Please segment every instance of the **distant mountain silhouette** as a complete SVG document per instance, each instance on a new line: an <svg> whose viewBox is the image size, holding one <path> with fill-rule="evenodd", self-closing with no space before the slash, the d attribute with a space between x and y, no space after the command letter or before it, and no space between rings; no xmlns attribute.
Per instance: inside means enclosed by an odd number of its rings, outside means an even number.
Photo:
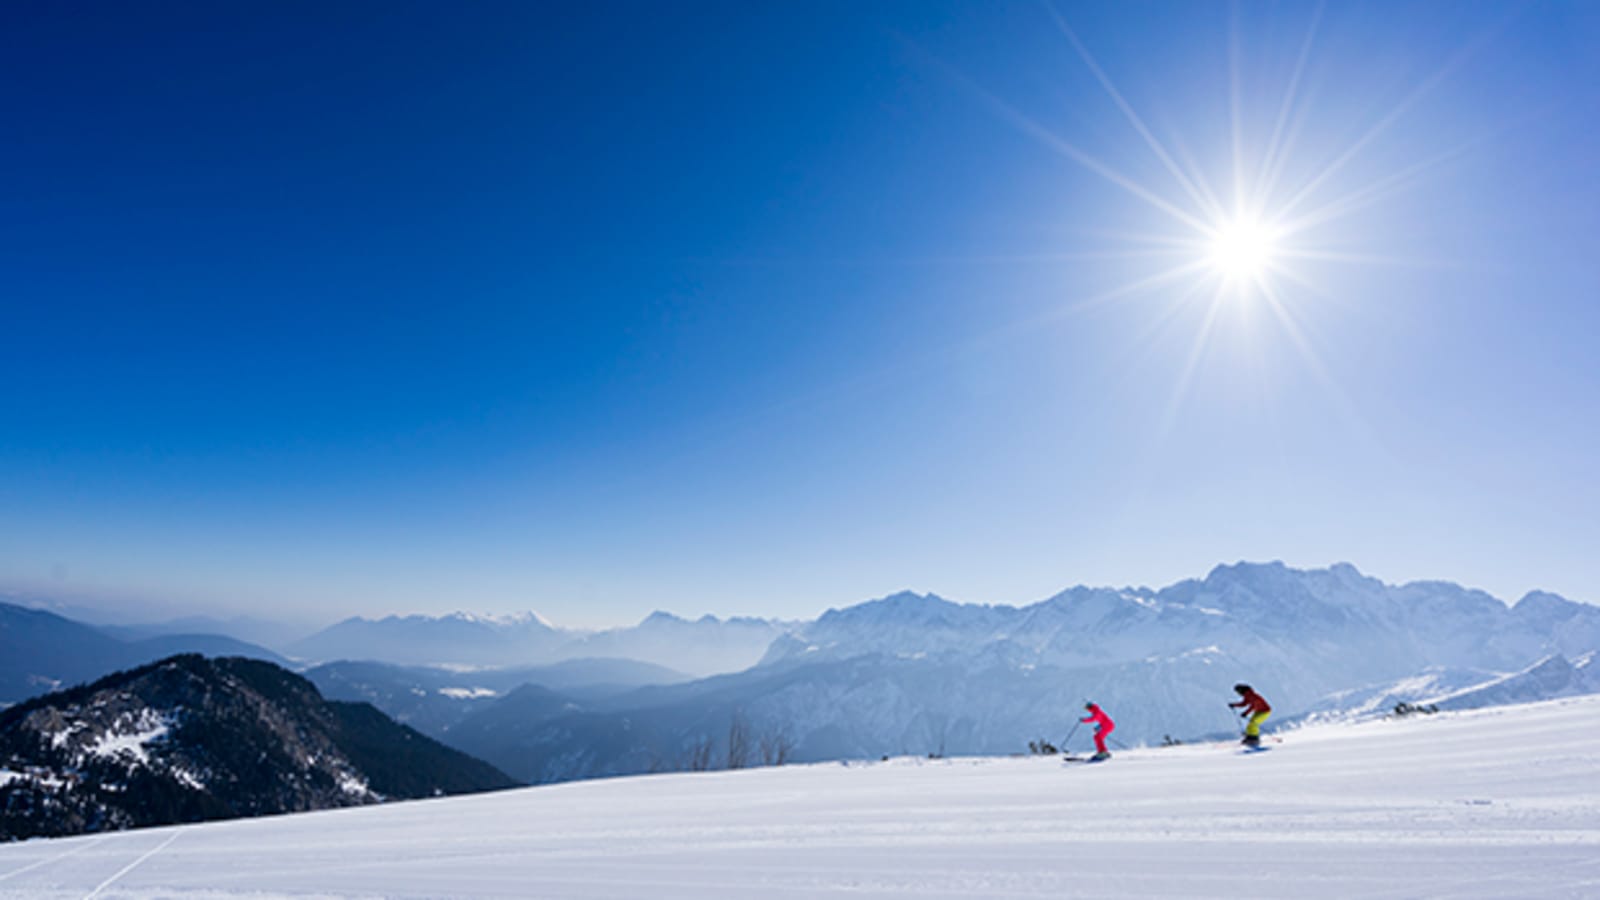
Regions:
<svg viewBox="0 0 1600 900"><path fill-rule="evenodd" d="M96 628L41 610L0 603L0 704L7 704L95 679L110 673L176 654L194 652L209 655L245 656L287 665L288 661L270 650L230 638L208 634L167 635L130 641L115 638Z"/></svg>
<svg viewBox="0 0 1600 900"><path fill-rule="evenodd" d="M557 628L532 613L515 616L481 616L458 612L442 616L390 616L379 619L349 618L287 647L293 656L312 662L370 661L409 666L525 667L586 658L632 659L699 676L741 670L757 663L773 640L787 631L789 624L764 619L703 617L691 620L656 611L636 625L593 632Z"/></svg>
<svg viewBox="0 0 1600 900"><path fill-rule="evenodd" d="M244 616L224 618L200 615L192 615L163 621L136 624L96 625L104 633L124 641L135 641L174 635L203 634L218 635L281 652L283 647L310 634L314 629L308 626L291 624Z"/></svg>

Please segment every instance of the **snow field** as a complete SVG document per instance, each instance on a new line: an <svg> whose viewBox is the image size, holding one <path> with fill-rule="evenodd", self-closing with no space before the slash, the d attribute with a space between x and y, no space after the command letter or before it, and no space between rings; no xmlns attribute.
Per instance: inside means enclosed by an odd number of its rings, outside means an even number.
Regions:
<svg viewBox="0 0 1600 900"><path fill-rule="evenodd" d="M206 898L247 896L652 898L957 897L1409 898L1600 897L1600 696L1522 706L1301 729L1265 753L1242 755L1231 744L1126 750L1104 765L1063 764L1056 758L897 760L591 781L458 798L0 846L0 897Z"/></svg>

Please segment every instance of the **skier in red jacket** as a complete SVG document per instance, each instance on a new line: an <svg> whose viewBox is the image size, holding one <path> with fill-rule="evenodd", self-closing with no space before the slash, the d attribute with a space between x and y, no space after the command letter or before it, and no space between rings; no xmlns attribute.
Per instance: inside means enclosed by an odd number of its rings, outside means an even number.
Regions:
<svg viewBox="0 0 1600 900"><path fill-rule="evenodd" d="M1235 684L1234 689L1241 697L1240 701L1228 704L1233 708L1243 708L1242 716L1249 719L1242 743L1255 747L1260 741L1260 726L1270 716L1271 708L1267 701L1247 684Z"/></svg>
<svg viewBox="0 0 1600 900"><path fill-rule="evenodd" d="M1099 706L1092 702L1088 702L1084 708L1091 714L1079 721L1084 723L1093 722L1095 725L1094 740L1097 752L1091 759L1097 761L1109 759L1111 755L1106 746L1106 738L1115 729L1115 724L1105 712Z"/></svg>

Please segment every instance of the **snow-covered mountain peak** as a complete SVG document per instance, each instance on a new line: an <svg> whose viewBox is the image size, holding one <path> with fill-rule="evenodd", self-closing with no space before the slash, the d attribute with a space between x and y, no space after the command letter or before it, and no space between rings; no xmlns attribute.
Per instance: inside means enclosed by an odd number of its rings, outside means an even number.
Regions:
<svg viewBox="0 0 1600 900"><path fill-rule="evenodd" d="M514 613L499 614L459 611L446 615L443 619L472 624L476 624L503 629L536 628L553 631L560 629L536 611L528 610Z"/></svg>
<svg viewBox="0 0 1600 900"><path fill-rule="evenodd" d="M1154 593L1144 589L1097 587L1077 585L1054 595L1037 605L1045 605L1068 606L1115 599L1130 599L1136 597L1143 599L1153 598Z"/></svg>

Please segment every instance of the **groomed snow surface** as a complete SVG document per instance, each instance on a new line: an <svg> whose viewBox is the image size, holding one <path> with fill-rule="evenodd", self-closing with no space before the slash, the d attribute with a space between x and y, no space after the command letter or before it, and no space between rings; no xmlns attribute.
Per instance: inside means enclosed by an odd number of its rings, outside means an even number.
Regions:
<svg viewBox="0 0 1600 900"><path fill-rule="evenodd" d="M0 896L177 898L294 895L354 897L791 898L835 894L868 897L1136 897L1411 898L1600 897L1600 696L1522 706L1304 729L1257 755L1216 744L1128 751L1103 764L1064 763L1055 758L916 760L626 778L347 810L0 846Z"/></svg>

